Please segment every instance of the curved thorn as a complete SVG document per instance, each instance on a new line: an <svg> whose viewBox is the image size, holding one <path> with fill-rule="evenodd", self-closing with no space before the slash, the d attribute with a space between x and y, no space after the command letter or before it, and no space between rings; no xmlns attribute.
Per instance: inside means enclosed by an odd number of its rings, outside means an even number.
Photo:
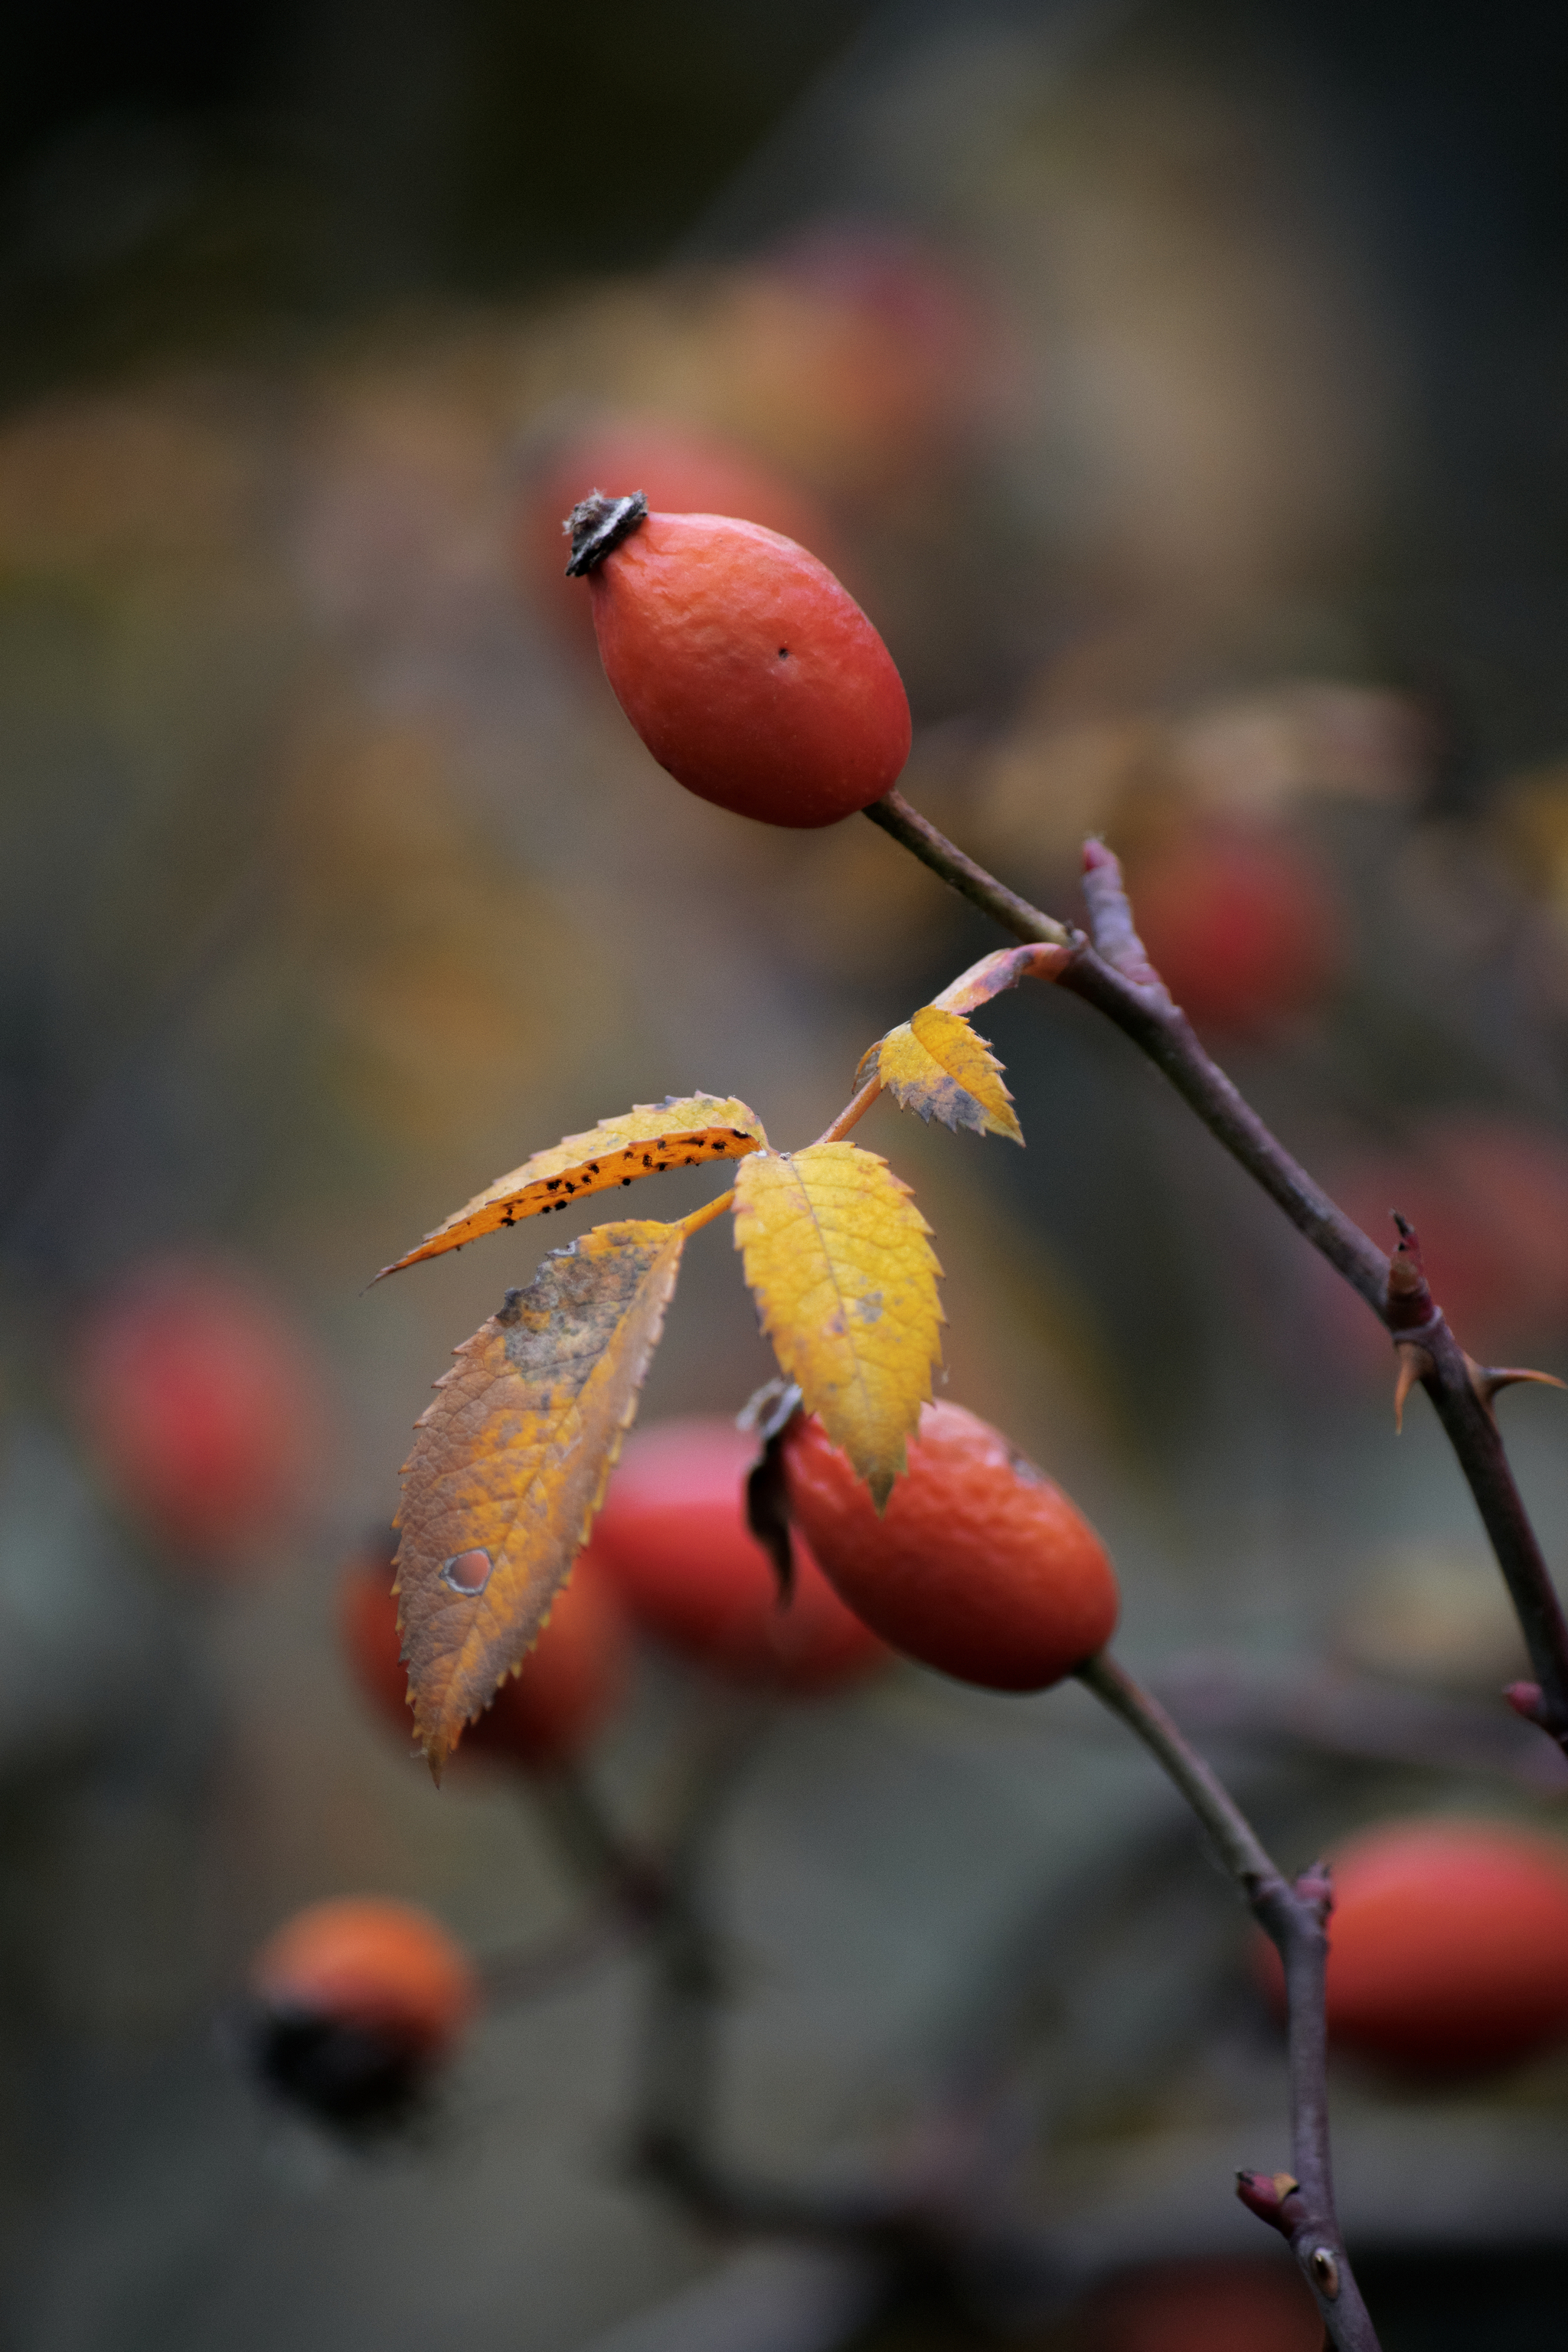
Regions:
<svg viewBox="0 0 1568 2352"><path fill-rule="evenodd" d="M1489 1407L1494 1397L1501 1391L1512 1385L1526 1383L1550 1386L1561 1390L1568 1388L1568 1382L1553 1375L1528 1368L1483 1366L1478 1365L1467 1357L1467 1365L1472 1385L1483 1402Z"/></svg>
<svg viewBox="0 0 1568 2352"><path fill-rule="evenodd" d="M1436 1368L1433 1359L1426 1348L1413 1342L1405 1341L1395 1344L1399 1365L1394 1395L1394 1412L1396 1433L1402 1433L1404 1409L1411 1391L1417 1382L1433 1373Z"/></svg>

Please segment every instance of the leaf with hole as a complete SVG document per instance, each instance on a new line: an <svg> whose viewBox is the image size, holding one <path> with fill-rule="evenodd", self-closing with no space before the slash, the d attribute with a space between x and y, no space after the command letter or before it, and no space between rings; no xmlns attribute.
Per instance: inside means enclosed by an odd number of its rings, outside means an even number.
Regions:
<svg viewBox="0 0 1568 2352"><path fill-rule="evenodd" d="M437 1778L468 1721L525 1658L587 1533L636 1407L677 1277L686 1231L680 1223L626 1222L604 1225L546 1258L527 1287L509 1291L499 1312L460 1348L419 1423L405 1473L396 1584L416 1732Z"/></svg>
<svg viewBox="0 0 1568 2352"><path fill-rule="evenodd" d="M926 1224L906 1186L877 1154L843 1141L811 1146L791 1155L760 1150L738 1168L735 1192L736 1235L746 1276L782 1368L882 1507L905 1465L905 1441L931 1392L931 1373L941 1358L938 1266Z"/></svg>

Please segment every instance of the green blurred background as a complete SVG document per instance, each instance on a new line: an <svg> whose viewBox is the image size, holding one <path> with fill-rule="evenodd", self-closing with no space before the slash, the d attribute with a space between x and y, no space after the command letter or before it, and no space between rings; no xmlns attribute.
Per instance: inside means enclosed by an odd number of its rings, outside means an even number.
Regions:
<svg viewBox="0 0 1568 2352"><path fill-rule="evenodd" d="M486 2019L433 2124L372 2161L270 2112L225 2051L216 2024L258 1940L302 1901L352 1889L430 1904L482 1954L529 1947L577 1899L526 1798L477 1784L439 1794L370 1719L336 1654L341 1561L395 1506L398 1465L432 1379L544 1246L526 1229L364 1295L377 1267L486 1182L561 1133L667 1092L710 1087L749 1100L784 1143L818 1132L866 1045L995 941L869 825L775 835L708 808L660 776L621 719L557 576L559 516L602 465L740 468L832 559L884 631L917 718L909 796L1019 887L1073 913L1078 845L1102 829L1125 858L1155 953L1237 1081L1370 1228L1414 1217L1460 1333L1476 1350L1568 1371L1568 30L1552 13L1289 2L13 10L0 93L0 2214L14 2340L38 2352L429 2344L560 2352L626 2323L626 2347L843 2340L771 2273L731 2308L721 2250L627 2175L624 2147L639 1971L634 1956ZM1277 1839L1299 1866L1357 1822L1444 1806L1554 1818L1562 1783L1487 1714L1511 1639L1470 1505L1419 1400L1396 1447L1382 1337L1160 1087L1089 1015L1038 991L983 1022L1006 1063L1029 1149L930 1133L882 1106L863 1132L916 1187L946 1269L948 1393L998 1423L1070 1489L1115 1551L1129 1657L1184 1693ZM1097 1855L1140 1887L1091 1932L1075 1914L1071 1993L1028 2021L1034 2207L1086 2274L1117 2263L1258 2251L1226 2167L1283 2162L1279 2058L1227 1888L1078 1693L983 1701L914 1668L776 1726L739 1797L721 1855L741 1953L729 2089L736 2141L759 2163L881 2162L907 2131L1009 1929ZM1515 2282L1489 2342L1551 2343L1568 2210L1568 2071L1561 2056L1456 2093L1344 2072L1344 2218L1385 2265L1386 2344L1477 2341L1466 2294ZM288 1507L215 1568L128 1500L80 1369L129 1282L163 1266L266 1300L300 1372L315 1447ZM643 1416L733 1412L772 1368L721 1228L693 1244ZM635 1821L697 1702L685 1671L654 1657L595 1765ZM1528 1391L1507 1409L1550 1557L1568 1526L1561 1406ZM1394 1680L1425 1727L1377 1755L1367 1676ZM1291 1730L1284 1692L1332 1687L1343 1717Z"/></svg>

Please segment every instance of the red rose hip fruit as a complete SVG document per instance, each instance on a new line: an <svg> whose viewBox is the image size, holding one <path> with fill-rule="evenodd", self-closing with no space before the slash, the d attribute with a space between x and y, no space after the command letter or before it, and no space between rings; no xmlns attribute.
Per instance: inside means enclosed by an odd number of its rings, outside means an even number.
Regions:
<svg viewBox="0 0 1568 2352"><path fill-rule="evenodd" d="M594 1550L629 1612L649 1633L722 1679L805 1695L820 1694L861 1677L887 1663L886 1646L841 1601L804 1547L796 1543L795 1589L789 1606L780 1608L772 1564L746 1525L745 1480L757 1451L755 1442L725 1420L700 1418L659 1424L634 1433L613 1476L594 1532Z"/></svg>
<svg viewBox="0 0 1568 2352"><path fill-rule="evenodd" d="M1334 1860L1327 1982L1327 2019L1331 2042L1416 2074L1460 2075L1513 2063L1568 2035L1568 1847L1556 1839L1499 1822L1433 1818L1384 1824L1348 1844ZM1260 1972L1279 2007L1283 2000L1282 1973L1273 1946L1259 1937L1256 1951Z"/></svg>
<svg viewBox="0 0 1568 2352"><path fill-rule="evenodd" d="M81 1328L74 1366L77 1403L86 1435L111 1486L154 1534L192 1562L225 1570L244 1564L303 1513L318 1464L322 1418L321 1380L307 1341L281 1310L237 1269L173 1256L140 1268L96 1305Z"/></svg>
<svg viewBox="0 0 1568 2352"><path fill-rule="evenodd" d="M572 571L589 576L601 661L622 708L658 762L699 796L733 812L792 828L825 826L863 808L892 788L908 758L911 731L908 702L899 673L876 629L826 566L793 541L755 524L719 515L648 513L639 497L608 499L596 494L574 509Z"/></svg>
<svg viewBox="0 0 1568 2352"><path fill-rule="evenodd" d="M251 2045L258 2070L270 2087L321 2119L348 2128L372 2128L399 2122L425 2091L437 2066L453 2051L479 2004L478 1980L465 1953L437 1920L416 1906L384 1898L358 1897L324 1901L296 1915L260 1949L250 1969Z"/></svg>
<svg viewBox="0 0 1568 2352"><path fill-rule="evenodd" d="M1283 838L1216 829L1198 832L1132 874L1134 918L1147 954L1178 1003L1194 1021L1246 1036L1319 1006L1334 987L1347 961L1342 911L1322 870L1300 846Z"/></svg>
<svg viewBox="0 0 1568 2352"><path fill-rule="evenodd" d="M924 1406L907 1466L879 1517L869 1494L815 1418L796 1421L784 1442L791 1509L825 1571L849 1605L897 1649L959 1679L1000 1690L1037 1691L1062 1679L1108 1642L1118 1618L1119 1598L1113 1570L1100 1538L1059 1488L1015 1451L996 1430L960 1406L943 1402Z"/></svg>

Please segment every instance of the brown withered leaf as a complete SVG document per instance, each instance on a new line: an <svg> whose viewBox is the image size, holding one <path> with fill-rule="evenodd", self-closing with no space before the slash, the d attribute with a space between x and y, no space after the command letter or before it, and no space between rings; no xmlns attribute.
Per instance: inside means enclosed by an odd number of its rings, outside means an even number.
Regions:
<svg viewBox="0 0 1568 2352"><path fill-rule="evenodd" d="M680 1223L626 1222L604 1225L546 1258L527 1287L509 1291L499 1312L460 1348L420 1422L405 1471L396 1583L416 1733L437 1778L463 1729L529 1651L586 1534L632 1417L677 1277L686 1231Z"/></svg>
<svg viewBox="0 0 1568 2352"><path fill-rule="evenodd" d="M962 1014L932 1003L889 1033L863 1059L855 1082L857 1092L875 1075L901 1108L914 1111L928 1122L933 1117L951 1129L1000 1134L1022 1144L1024 1139L995 1057Z"/></svg>
<svg viewBox="0 0 1568 2352"><path fill-rule="evenodd" d="M1071 950L1050 943L1035 943L994 951L967 969L932 1000L935 1008L963 1013L972 1012L1029 976L1053 982L1071 960Z"/></svg>
<svg viewBox="0 0 1568 2352"><path fill-rule="evenodd" d="M910 1192L879 1156L846 1141L813 1145L793 1154L759 1151L737 1169L734 1218L745 1274L784 1372L800 1387L806 1410L817 1412L830 1438L844 1450L881 1508L906 1464L905 1440L931 1393L931 1370L940 1361L942 1313L935 1286L941 1271Z"/></svg>
<svg viewBox="0 0 1568 2352"><path fill-rule="evenodd" d="M570 1202L676 1167L691 1167L740 1157L764 1146L766 1139L758 1117L739 1100L700 1094L634 1108L538 1152L451 1215L416 1247L382 1270L376 1280L531 1216L565 1207Z"/></svg>

